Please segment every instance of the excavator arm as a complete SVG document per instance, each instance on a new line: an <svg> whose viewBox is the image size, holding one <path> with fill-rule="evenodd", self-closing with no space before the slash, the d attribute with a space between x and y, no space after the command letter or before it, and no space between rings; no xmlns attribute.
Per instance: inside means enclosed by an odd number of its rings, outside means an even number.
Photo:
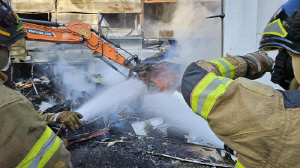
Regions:
<svg viewBox="0 0 300 168"><path fill-rule="evenodd" d="M89 48L91 52L95 56L101 58L103 61L103 55L104 56L125 67L129 69L133 67L131 60L138 60L137 56L131 54L109 40L104 36L100 34L92 28L87 24L79 22L70 22L63 24L58 23L26 19L21 19L23 22L27 37L27 40L38 41L45 41L59 43L82 44ZM120 48L132 56L128 60L118 53L115 47ZM48 26L63 27L62 29L53 28Z"/></svg>
<svg viewBox="0 0 300 168"><path fill-rule="evenodd" d="M87 24L79 22L70 22L63 24L55 22L42 21L26 19L21 18L27 35L27 40L38 41L43 41L59 43L82 44L89 48L91 52L94 56L99 58L126 77L130 77L135 76L139 79L143 81L148 87L148 89L154 92L169 90L170 88L175 89L179 87L174 85L174 81L180 78L178 74L167 70L167 74L163 75L159 75L162 71L166 71L165 69L172 69L170 65L165 63L161 63L156 66L141 63L137 56L130 53L116 44L115 44L104 36L92 28ZM105 58L106 57L110 59L124 67L130 69L128 76L127 76L122 73ZM128 59L119 54L115 48L118 48L124 51L131 56ZM131 61L135 61L136 65L134 67ZM52 27L60 27L59 29ZM173 74L175 75L168 75Z"/></svg>

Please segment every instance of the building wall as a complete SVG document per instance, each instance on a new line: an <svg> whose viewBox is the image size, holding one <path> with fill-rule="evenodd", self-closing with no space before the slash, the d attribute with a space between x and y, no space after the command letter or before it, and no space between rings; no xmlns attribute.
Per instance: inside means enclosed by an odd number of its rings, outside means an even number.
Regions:
<svg viewBox="0 0 300 168"><path fill-rule="evenodd" d="M224 51L223 55L227 55L225 54L228 53L235 55L239 55L244 54L258 50L260 38L265 27L271 17L281 5L288 0L226 0L225 7L225 34Z"/></svg>
<svg viewBox="0 0 300 168"><path fill-rule="evenodd" d="M287 0L226 0L225 13L225 32L224 51L223 55L225 56L227 52L232 55L244 55L248 53L254 52L258 50L259 44L263 31L269 20L272 16L283 3L287 2ZM274 84L270 81L271 77L270 73L266 73L263 78L259 79L255 81L270 85L277 89L283 89L279 86ZM275 58L277 52L269 53L272 58Z"/></svg>
<svg viewBox="0 0 300 168"><path fill-rule="evenodd" d="M142 0L125 0L127 1L121 0L29 0L31 1L25 0L11 0L11 5L14 10L19 13L26 13L31 12L35 13L40 12L51 12L68 13L72 12L85 13L141 13L142 8L141 3L142 5Z"/></svg>
<svg viewBox="0 0 300 168"><path fill-rule="evenodd" d="M139 21L139 16L142 11L142 0L63 0L9 0L14 11L18 13L22 17L32 19L42 20L63 23L74 21L79 22L86 23L96 30L98 31L100 16L103 16L107 24L106 28L103 29L103 33L109 38L114 37L117 42L121 37L122 43L126 43L126 39L132 36L136 37L141 35L141 27ZM87 47L80 45L73 45L63 44L57 45L52 43L48 43L35 41L31 41L27 42L27 51L32 58L28 61L39 62L52 62L58 59L63 58L69 61L74 62L92 60L91 53ZM130 40L130 44L135 42L136 50L132 51L135 54L139 53L142 47L140 39L134 40ZM13 47L16 51L12 53L19 53L17 46ZM119 24L114 23L119 21ZM109 25L111 22L112 26Z"/></svg>

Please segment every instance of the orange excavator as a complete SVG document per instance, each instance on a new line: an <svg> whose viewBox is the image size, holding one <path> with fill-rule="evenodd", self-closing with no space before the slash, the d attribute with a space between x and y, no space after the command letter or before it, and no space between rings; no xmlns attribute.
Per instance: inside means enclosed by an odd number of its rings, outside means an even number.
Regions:
<svg viewBox="0 0 300 168"><path fill-rule="evenodd" d="M141 63L141 62L137 55L133 55L124 49L119 45L113 42L87 24L79 22L70 22L62 24L62 23L53 22L36 20L21 18L25 29L26 35L26 40L39 41L44 41L58 43L78 44L82 44L89 48L94 57L99 58L115 70L117 71L127 78L135 76L141 80L147 85L150 90L156 90L165 91L173 84L166 81L172 82L175 79L169 80L165 80L169 78L162 77L158 73L161 71L154 68L155 65L145 64ZM110 63L106 58L112 60L120 65L129 69L129 74L128 76L119 71L117 67ZM117 52L116 48L120 49L130 55L130 57L126 58L121 55ZM155 75L151 75L152 71L156 73ZM175 75L176 76L171 78L178 78L180 77ZM177 73L172 72L173 76ZM163 69L166 70L165 66ZM60 27L60 29L56 28Z"/></svg>

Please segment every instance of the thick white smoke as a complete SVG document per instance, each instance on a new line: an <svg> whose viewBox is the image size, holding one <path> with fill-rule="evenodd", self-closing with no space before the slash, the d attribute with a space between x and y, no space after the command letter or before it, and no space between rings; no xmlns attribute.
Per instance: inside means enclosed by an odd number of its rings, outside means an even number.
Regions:
<svg viewBox="0 0 300 168"><path fill-rule="evenodd" d="M205 120L193 113L191 109L186 104L179 100L166 93L151 95L145 95L146 86L141 81L135 80L123 80L125 78L106 65L96 63L91 65L88 71L95 70L103 75L106 89L96 94L95 97L80 108L76 110L84 115L84 120L89 120L97 116L104 116L110 114L115 114L118 110L126 108L130 111L136 108L145 109L152 109L174 123L188 130L197 136L208 142L212 143L217 147L222 147L223 143L217 138L208 126ZM220 26L220 19L213 19L207 20L206 17L215 14L200 4L196 4L193 8L190 3L181 3L177 4L171 23L166 24L160 23L155 24L153 29L168 30L174 30L177 46L173 50L168 53L171 57L173 55L179 56L172 59L171 62L187 65L194 61L201 59L205 60L220 57L221 53ZM87 70L77 69L68 70L66 64L62 64L62 69L64 82L69 90L74 89L87 91L89 93L94 92L94 87L87 83L83 79ZM122 67L118 66L122 71Z"/></svg>
<svg viewBox="0 0 300 168"><path fill-rule="evenodd" d="M59 74L62 79L63 85L65 90L65 94L68 99L69 94L70 96L71 91L76 91L76 93L81 93L79 92L84 91L91 95L94 95L97 89L95 83L91 82L91 78L93 74L101 74L103 78L104 84L107 86L116 84L125 80L125 77L110 67L99 59L95 59L91 62L86 63L86 66L78 65L71 64L64 60L60 60L57 64L57 70L58 76ZM119 66L120 70L127 71L126 68L120 67ZM79 95L74 95L77 96Z"/></svg>
<svg viewBox="0 0 300 168"><path fill-rule="evenodd" d="M87 73L80 67L73 66L69 65L69 63L63 60L62 60L57 64L59 74L61 74L62 81L65 89L67 99L72 90L80 92L82 91L86 91L87 93L91 93L92 91L96 89L94 84L90 83L88 83L86 79L87 77Z"/></svg>
<svg viewBox="0 0 300 168"><path fill-rule="evenodd" d="M169 122L174 123L184 129L187 130L194 135L200 138L206 142L212 143L216 147L223 147L223 142L219 140L211 130L205 120L193 113L193 111L188 107L183 98L181 94L175 94L171 95L167 93L161 93L152 95L148 95L146 90L146 86L140 81L135 79L131 79L109 87L100 93L76 111L84 115L83 120L90 120L98 116L103 116L114 115L121 111L125 109L130 112L132 112L137 109L135 112L148 112L155 111L155 113L160 115Z"/></svg>
<svg viewBox="0 0 300 168"><path fill-rule="evenodd" d="M161 114L167 121L174 123L184 129L190 131L188 132L200 138L206 142L212 143L216 147L222 148L224 144L221 140L219 140L216 136L211 130L206 121L192 111L185 102L181 94L177 93L177 94L170 95L165 93L159 93L161 94L149 95L145 96L143 107L145 109L151 109L157 113Z"/></svg>
<svg viewBox="0 0 300 168"><path fill-rule="evenodd" d="M146 24L151 22L150 29L159 30L174 30L174 37L176 40L176 47L167 53L168 61L179 64L188 65L192 62L199 60L209 60L221 57L221 19L219 18L207 19L207 17L214 15L219 15L221 12L221 7L219 2L209 6L205 6L198 2L191 0L180 0L175 7L176 8L172 15L172 19L170 23L157 22L154 25L152 21L146 21ZM167 16L171 14L168 12L164 12ZM167 9L172 11L175 9Z"/></svg>
<svg viewBox="0 0 300 168"><path fill-rule="evenodd" d="M212 60L221 57L221 49L222 45L221 38L221 18L207 19L208 16L217 15L221 14L221 4L217 3L209 6L205 6L192 0L180 0L177 4L170 23L157 22L156 24L152 24L152 29L167 30L174 30L174 36L176 39L176 47L167 53L167 61L180 64L187 65L195 61L202 60ZM193 113L193 112L184 101L183 98L177 95L177 99L172 96L165 94L154 95L146 96L144 102L144 108L151 108L184 128L189 130L190 132L206 141L213 143L216 147L223 147L223 142L219 140L207 124L205 120ZM164 12L169 16L170 12Z"/></svg>
<svg viewBox="0 0 300 168"><path fill-rule="evenodd" d="M175 57L170 61L181 64L188 65L192 62L200 60L209 60L217 58L221 56L221 23L219 18L211 19L207 19L208 15L209 16L215 15L215 13L207 8L207 7L200 4L196 5L196 4L185 5L186 4L182 2L178 4L177 9L174 14L174 18L171 23L172 25L177 26L183 25L182 29L177 30L176 37L177 46L174 49L170 51L169 55L174 55L176 54L180 57Z"/></svg>

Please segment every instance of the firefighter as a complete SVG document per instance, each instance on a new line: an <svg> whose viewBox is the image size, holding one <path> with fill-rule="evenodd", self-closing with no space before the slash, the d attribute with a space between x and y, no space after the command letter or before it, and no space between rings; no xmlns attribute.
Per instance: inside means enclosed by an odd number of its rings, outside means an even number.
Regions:
<svg viewBox="0 0 300 168"><path fill-rule="evenodd" d="M15 167L72 167L70 160L70 153L65 148L64 144L45 123L34 109L31 103L22 95L20 93L6 87L2 84L7 80L7 76L4 73L0 72L0 134L0 167L6 167L4 168ZM13 12L8 4L0 0L0 70L7 70L10 61L9 54L10 46L18 40L22 40L25 35L24 28L17 15ZM62 112L52 117L43 115L44 120L49 120L67 123L73 125L73 129L75 129L76 125L82 122L78 119L83 117L79 113L69 112Z"/></svg>
<svg viewBox="0 0 300 168"><path fill-rule="evenodd" d="M271 168L296 167L300 167L300 107L300 31L300 1L296 0L290 0L281 7L274 15L265 28L260 44L260 52L250 53L244 56L229 56L215 60L195 62L189 65L184 74L182 82L182 94L187 103L195 113L204 118L217 136L230 147L238 152L238 161L235 167L242 168L255 168L266 167ZM271 80L275 83L280 85L285 90L276 90L270 86L250 80L259 78L272 70ZM278 49L274 67L272 72L273 60L267 56L264 52L274 49Z"/></svg>

